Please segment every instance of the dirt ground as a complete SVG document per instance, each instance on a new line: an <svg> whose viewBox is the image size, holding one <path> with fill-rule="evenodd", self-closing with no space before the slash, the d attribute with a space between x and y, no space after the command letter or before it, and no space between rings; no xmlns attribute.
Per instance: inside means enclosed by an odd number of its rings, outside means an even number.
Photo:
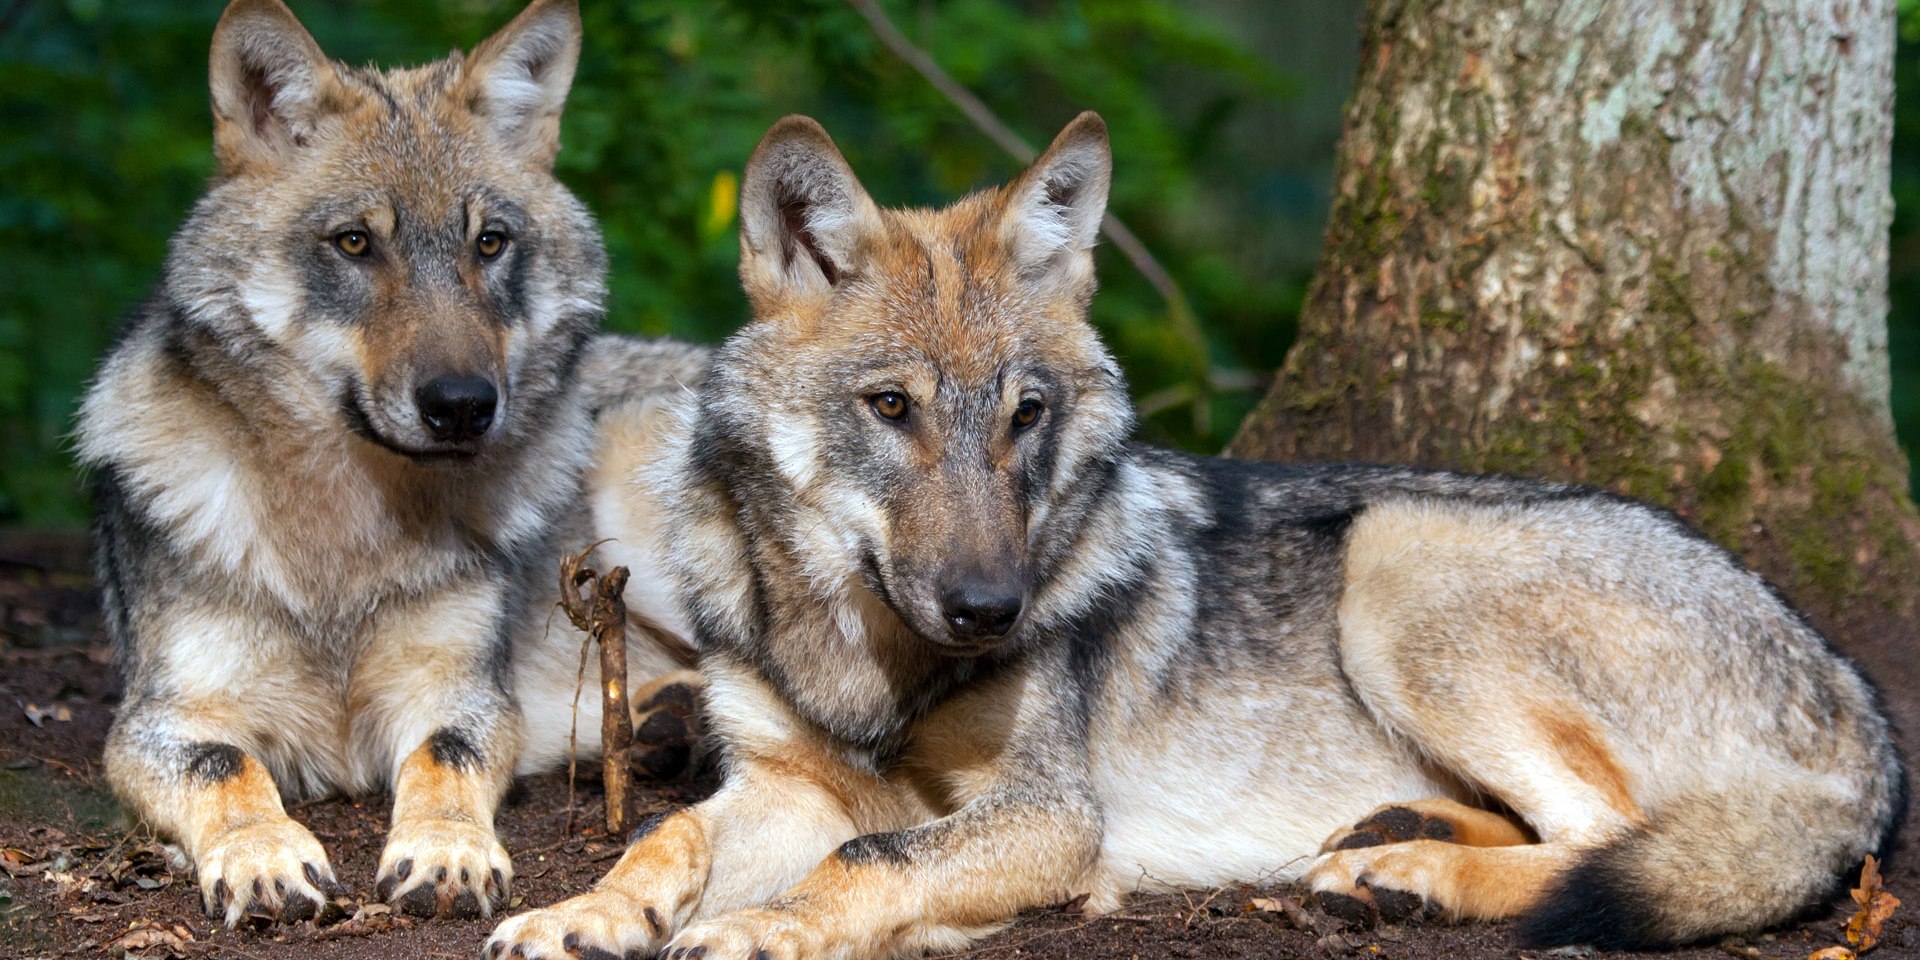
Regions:
<svg viewBox="0 0 1920 960"><path fill-rule="evenodd" d="M348 892L335 916L291 927L225 931L204 918L191 874L174 868L154 839L128 826L104 783L99 757L119 689L99 627L92 586L84 571L84 544L76 538L0 535L0 958L131 956L150 958L476 958L492 921L415 920L394 915L373 900L371 886L389 809L385 798L338 799L302 804L291 812L323 841ZM1388 959L1585 956L1592 951L1519 951L1512 946L1509 927L1496 924L1352 927L1300 903L1298 891L1284 887L1237 888L1137 899L1115 916L1083 917L1069 905L1033 913L957 957L1010 958L1354 957ZM544 905L586 889L619 855L620 847L592 829L602 800L597 781L582 776L573 799L570 836L567 777L558 773L518 783L497 824L516 865L513 910ZM1832 913L1767 935L1666 954L1676 960L1734 957L1798 958L1843 941L1847 910ZM1912 906L1894 914L1871 958L1920 957L1920 883L1909 866L1897 865L1888 874L1888 887ZM641 814L696 801L715 786L709 778L675 783L642 782Z"/></svg>

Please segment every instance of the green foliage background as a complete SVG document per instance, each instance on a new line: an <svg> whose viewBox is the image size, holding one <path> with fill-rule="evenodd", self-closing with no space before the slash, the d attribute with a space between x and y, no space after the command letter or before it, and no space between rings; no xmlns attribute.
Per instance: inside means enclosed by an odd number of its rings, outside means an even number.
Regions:
<svg viewBox="0 0 1920 960"><path fill-rule="evenodd" d="M1111 124L1118 166L1113 205L1180 282L1200 321L1201 340L1182 335L1161 298L1117 252L1103 247L1096 317L1147 410L1146 438L1206 451L1222 445L1284 354L1322 233L1339 113L1353 76L1361 0L881 0L899 28L1033 144L1042 144L1080 109L1099 109ZM732 195L735 175L760 135L778 115L801 111L821 118L882 204L933 204L1010 176L1019 167L888 49L844 0L583 0L587 43L565 121L559 173L600 216L613 260L611 329L715 342L746 315L737 287ZM212 172L204 63L220 0L0 0L0 524L63 526L84 522L87 502L65 447L74 405L119 319L156 277L167 239ZM417 63L472 44L512 16L520 0L292 2L328 53L350 62ZM1912 374L1920 344L1920 109L1903 95L1897 148L1894 341L1896 403L1909 445L1920 426L1920 391ZM1901 92L1920 91L1920 45L1902 43ZM1914 24L1920 0L1900 0Z"/></svg>

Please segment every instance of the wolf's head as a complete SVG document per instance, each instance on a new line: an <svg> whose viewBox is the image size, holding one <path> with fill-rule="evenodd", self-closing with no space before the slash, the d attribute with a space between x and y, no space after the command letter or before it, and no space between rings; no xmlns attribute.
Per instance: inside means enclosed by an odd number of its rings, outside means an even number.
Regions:
<svg viewBox="0 0 1920 960"><path fill-rule="evenodd" d="M574 0L536 0L504 29L472 50L414 70L357 69L329 60L280 0L233 0L214 31L211 87L219 177L173 245L166 283L188 322L263 375L272 409L254 411L266 428L345 424L366 440L414 460L469 458L525 429L561 390L582 341L599 321L604 295L604 256L590 215L552 176L561 110L577 61L581 26Z"/></svg>
<svg viewBox="0 0 1920 960"><path fill-rule="evenodd" d="M1133 420L1122 376L1085 317L1095 286L1092 253L1108 193L1111 161L1104 121L1089 112L1074 120L1030 169L1002 188L979 192L940 210L882 210L871 200L823 129L809 118L787 117L766 134L749 164L742 186L742 277L756 317L719 355L702 419L749 467L734 477L735 498L764 513L808 578L826 591L865 586L915 632L948 653L974 656L1008 643L1033 618L1035 597L1062 562L1089 501L1108 479Z"/></svg>

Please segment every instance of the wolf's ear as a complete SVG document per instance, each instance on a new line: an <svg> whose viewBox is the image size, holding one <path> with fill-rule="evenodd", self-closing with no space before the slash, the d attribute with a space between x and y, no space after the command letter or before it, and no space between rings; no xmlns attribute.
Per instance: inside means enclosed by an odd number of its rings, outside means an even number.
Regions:
<svg viewBox="0 0 1920 960"><path fill-rule="evenodd" d="M215 151L224 173L231 175L244 169L276 166L313 136L330 99L328 94L337 81L331 63L307 31L280 0L234 0L224 12L214 32L210 61L210 83L215 126Z"/></svg>
<svg viewBox="0 0 1920 960"><path fill-rule="evenodd" d="M882 229L878 210L825 130L813 119L796 115L781 119L765 134L747 165L740 196L742 281L757 308L794 296L828 296L845 275L857 269L865 240Z"/></svg>
<svg viewBox="0 0 1920 960"><path fill-rule="evenodd" d="M533 0L513 21L477 46L465 64L464 89L475 112L488 120L502 140L532 164L550 168L559 149L559 120L577 65L581 44L581 21L576 0Z"/></svg>
<svg viewBox="0 0 1920 960"><path fill-rule="evenodd" d="M1091 279L1093 267L1091 254L1105 211L1111 178L1112 160L1106 124L1098 114L1090 111L1080 114L1062 130L1045 152L1025 171L1005 187L1003 228L1022 274L1040 283L1077 285Z"/></svg>

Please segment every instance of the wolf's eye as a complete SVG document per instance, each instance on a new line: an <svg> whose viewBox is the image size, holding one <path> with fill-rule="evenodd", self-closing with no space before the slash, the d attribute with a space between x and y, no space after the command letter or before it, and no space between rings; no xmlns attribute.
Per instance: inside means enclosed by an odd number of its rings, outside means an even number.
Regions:
<svg viewBox="0 0 1920 960"><path fill-rule="evenodd" d="M873 395L868 398L871 407L878 416L890 421L899 421L908 413L909 402L905 395L895 391L885 391Z"/></svg>
<svg viewBox="0 0 1920 960"><path fill-rule="evenodd" d="M1029 398L1021 401L1013 415L1013 425L1016 432L1021 431L1033 425L1038 419L1044 407L1040 400Z"/></svg>
<svg viewBox="0 0 1920 960"><path fill-rule="evenodd" d="M476 250L483 259L491 259L498 256L505 248L508 241L505 234L495 231L488 231L479 235L476 241Z"/></svg>
<svg viewBox="0 0 1920 960"><path fill-rule="evenodd" d="M359 230L347 230L336 235L333 239L334 244L342 253L352 257L361 257L366 255L370 247L370 238L367 232Z"/></svg>

